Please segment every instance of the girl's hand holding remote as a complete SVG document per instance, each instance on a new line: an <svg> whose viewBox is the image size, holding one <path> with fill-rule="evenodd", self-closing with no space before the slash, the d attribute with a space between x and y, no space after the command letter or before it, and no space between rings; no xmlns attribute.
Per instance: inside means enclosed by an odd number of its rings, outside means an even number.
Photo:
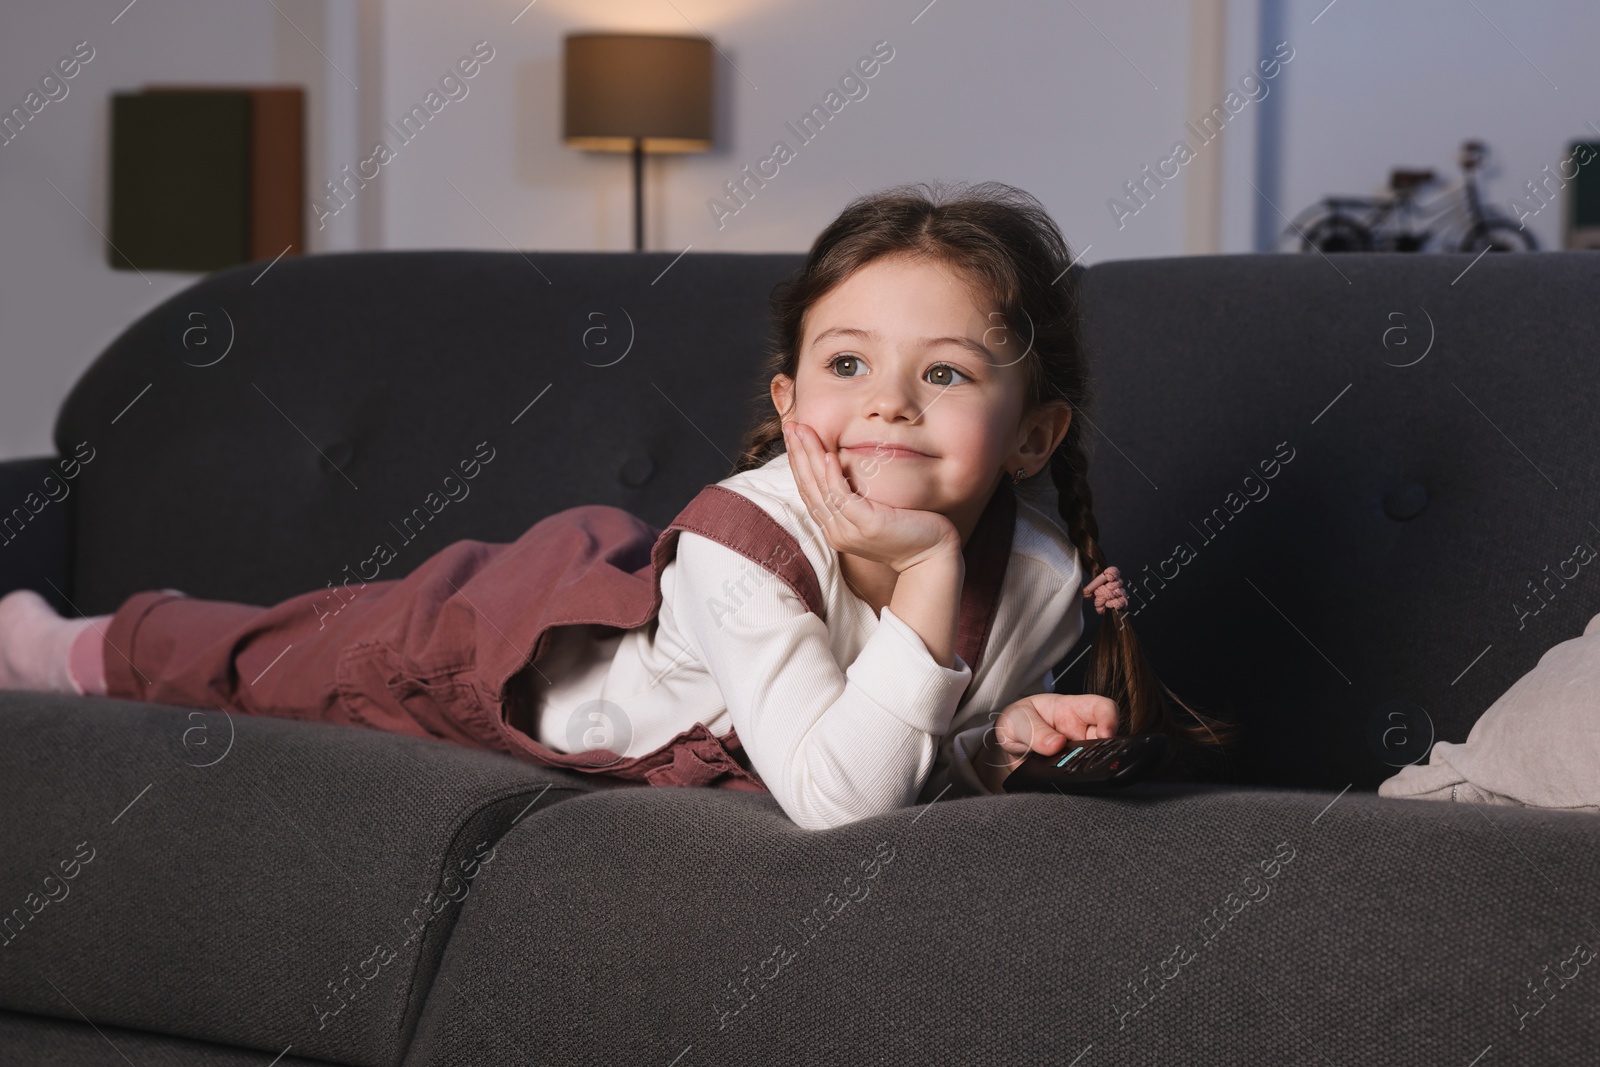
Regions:
<svg viewBox="0 0 1600 1067"><path fill-rule="evenodd" d="M811 516L818 521L834 550L885 563L901 574L914 565L949 551L960 556L961 544L959 531L947 517L937 512L894 507L856 493L846 479L836 453L826 450L813 428L789 420L783 424L791 469Z"/></svg>
<svg viewBox="0 0 1600 1067"><path fill-rule="evenodd" d="M1000 782L1032 752L1048 755L1060 754L1069 742L1114 737L1118 728L1117 706L1110 698L1092 694L1061 694L1046 693L1027 696L1003 709L992 730L984 734L982 751L975 758L977 774L991 790L998 790Z"/></svg>

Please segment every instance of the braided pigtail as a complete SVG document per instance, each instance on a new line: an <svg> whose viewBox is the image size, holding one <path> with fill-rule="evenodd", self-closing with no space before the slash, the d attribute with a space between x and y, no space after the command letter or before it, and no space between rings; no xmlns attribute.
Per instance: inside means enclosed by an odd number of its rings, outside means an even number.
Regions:
<svg viewBox="0 0 1600 1067"><path fill-rule="evenodd" d="M1238 739L1236 726L1201 714L1178 698L1156 675L1123 609L1108 608L1111 626L1101 628L1088 655L1084 687L1087 691L1113 699L1119 708L1118 734L1166 733L1177 749L1192 744L1224 746ZM1109 566L1100 546L1098 525L1092 511L1092 494L1087 477L1087 458L1076 418L1067 436L1051 457L1049 469L1058 497L1060 514L1086 571L1086 583ZM1194 721L1185 723L1171 710L1174 703Z"/></svg>

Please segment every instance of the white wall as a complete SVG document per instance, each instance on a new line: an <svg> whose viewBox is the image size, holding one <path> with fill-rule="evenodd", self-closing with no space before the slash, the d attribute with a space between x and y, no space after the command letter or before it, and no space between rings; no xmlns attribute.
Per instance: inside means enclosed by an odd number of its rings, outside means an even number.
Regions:
<svg viewBox="0 0 1600 1067"><path fill-rule="evenodd" d="M857 191L925 178L998 179L1025 187L1044 199L1077 247L1095 244L1093 255L1157 255L1181 250L1182 194L1167 195L1117 234L1103 202L1166 142L1166 130L1181 125L1187 85L1188 0L1155 0L1135 5L1079 0L1083 15L1068 4L941 0L917 17L926 1L865 4L852 0L697 0L678 4L693 25L662 0L541 0L511 25L527 0L462 0L446 9L416 0L391 0L387 8L385 101L391 117L403 113L474 40L487 40L496 52L465 100L450 104L383 175L386 242L392 247L507 247L502 236L533 249L624 249L631 247L630 174L626 156L575 152L560 143L562 35L573 30L622 29L709 35L726 55L715 67L725 105L717 148L708 154L650 160L647 245L662 250L801 250ZM894 56L868 84L867 97L847 104L814 141L803 146L783 125L807 112L876 41L888 41ZM798 155L720 230L707 204L739 170L768 156L776 140L787 140ZM1084 16L1127 54L1120 55Z"/></svg>
<svg viewBox="0 0 1600 1067"><path fill-rule="evenodd" d="M346 144L356 136L355 93L317 52L318 47L353 75L358 66L354 0L276 0L272 3L195 0L139 0L130 7L90 0L0 1L0 113L25 105L25 98L79 42L87 42L94 55L66 85L66 95L43 106L10 142L0 145L0 459L54 453L50 435L60 403L86 367L125 327L156 304L193 283L199 275L180 272L111 270L104 243L109 236L109 120L111 95L153 82L294 83L308 87L308 163L320 171L333 143ZM353 237L313 234L308 246L317 251L358 247Z"/></svg>
<svg viewBox="0 0 1600 1067"><path fill-rule="evenodd" d="M195 276L110 271L96 227L106 231L109 94L153 81L303 82L311 92L308 180L314 197L384 136L397 153L321 230L309 217L310 248L628 249L632 240L627 159L568 150L559 140L561 35L579 29L706 33L720 47L718 143L712 153L650 161L647 244L658 250L801 250L856 192L927 178L997 179L1023 186L1042 198L1086 261L1255 248L1260 187L1290 216L1328 192L1376 192L1394 164L1454 169L1455 146L1468 135L1488 139L1500 160L1488 190L1501 206L1600 116L1600 68L1593 61L1600 11L1589 1L1419 0L1401 7L1360 0L1074 0L876 0L456 0L274 0L171 0L140 0L124 12L99 0L0 1L0 106L9 110L76 41L90 40L97 56L0 156L0 458L48 453L54 415L71 383L120 329ZM1205 147L1185 127L1256 69L1264 1L1295 53L1262 101L1249 104ZM386 130L480 39L495 50L464 98L450 103L407 145ZM783 126L819 102L842 73L882 39L895 55L813 142L802 146ZM706 203L743 167L767 157L775 140L789 141L797 157L720 229ZM1181 138L1199 154L1119 227L1107 204ZM1277 110L1279 131L1258 173L1257 121ZM1559 209L1551 206L1530 223L1547 248L1557 244ZM1195 19L1221 23L1213 47Z"/></svg>

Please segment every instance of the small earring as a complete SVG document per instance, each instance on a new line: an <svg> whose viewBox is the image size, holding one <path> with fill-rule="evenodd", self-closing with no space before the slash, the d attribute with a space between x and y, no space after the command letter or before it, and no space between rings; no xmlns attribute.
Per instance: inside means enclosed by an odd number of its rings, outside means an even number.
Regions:
<svg viewBox="0 0 1600 1067"><path fill-rule="evenodd" d="M1026 474L1026 469L1020 466L1011 477L1014 484L1019 484Z"/></svg>

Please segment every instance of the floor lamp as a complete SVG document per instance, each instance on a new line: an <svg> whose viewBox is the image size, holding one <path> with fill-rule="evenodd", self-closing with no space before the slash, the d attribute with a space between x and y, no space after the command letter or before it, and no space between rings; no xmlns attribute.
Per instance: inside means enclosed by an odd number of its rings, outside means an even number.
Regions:
<svg viewBox="0 0 1600 1067"><path fill-rule="evenodd" d="M588 151L629 152L633 156L634 246L637 252L644 248L643 197L643 155L705 151L712 146L712 43L704 37L585 33L566 36L564 52L564 139L568 146Z"/></svg>

